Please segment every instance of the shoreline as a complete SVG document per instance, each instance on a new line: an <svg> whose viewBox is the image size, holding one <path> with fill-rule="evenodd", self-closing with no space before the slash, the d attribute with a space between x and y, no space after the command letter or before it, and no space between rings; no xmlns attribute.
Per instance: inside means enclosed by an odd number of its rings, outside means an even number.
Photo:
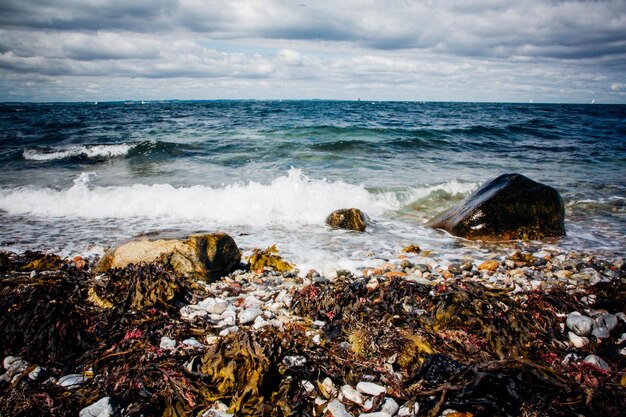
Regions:
<svg viewBox="0 0 626 417"><path fill-rule="evenodd" d="M453 263L446 268L403 260L358 272L338 271L334 279L312 271L303 276L289 272L237 270L211 284L177 275L171 269L155 264L132 266L95 275L93 259L63 260L53 255L0 254L0 302L6 315L0 322L4 371L0 391L0 414L41 415L43 410L69 416L97 402L113 415L278 415L357 416L375 412L374 416L585 415L617 415L626 405L626 269L622 258L610 259L573 252L541 250L535 254L516 252L499 261Z"/></svg>

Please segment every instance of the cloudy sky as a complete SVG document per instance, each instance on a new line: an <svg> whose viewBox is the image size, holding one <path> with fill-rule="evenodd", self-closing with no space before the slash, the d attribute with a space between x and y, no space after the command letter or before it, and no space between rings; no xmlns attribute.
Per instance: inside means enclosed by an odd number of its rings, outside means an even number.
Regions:
<svg viewBox="0 0 626 417"><path fill-rule="evenodd" d="M394 100L591 102L626 103L626 0L557 1L553 0L222 0L0 0L0 101L60 101L150 99L308 98Z"/></svg>

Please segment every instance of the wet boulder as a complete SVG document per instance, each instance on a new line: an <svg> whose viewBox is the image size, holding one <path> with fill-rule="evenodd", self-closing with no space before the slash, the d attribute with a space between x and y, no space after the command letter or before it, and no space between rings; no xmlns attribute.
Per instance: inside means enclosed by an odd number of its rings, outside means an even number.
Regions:
<svg viewBox="0 0 626 417"><path fill-rule="evenodd" d="M564 206L562 198L554 188L538 183L520 174L504 174L484 184L459 204L430 220L426 226L445 230L454 235L469 239L496 240L512 240L516 239L529 240L541 239L547 237L557 237L565 235L564 220Z"/></svg>
<svg viewBox="0 0 626 417"><path fill-rule="evenodd" d="M101 272L114 268L123 268L131 264L156 262L166 265L171 265L177 273L199 276L211 281L225 275L234 269L239 263L241 259L241 254L234 240L228 234L222 233L181 235L177 233L171 234L160 233L140 236L109 251L104 255L97 267L97 271Z"/></svg>
<svg viewBox="0 0 626 417"><path fill-rule="evenodd" d="M360 210L356 208L351 208L347 209L340 209L333 212L326 218L326 223L335 229L343 229L363 232L366 228L366 215Z"/></svg>

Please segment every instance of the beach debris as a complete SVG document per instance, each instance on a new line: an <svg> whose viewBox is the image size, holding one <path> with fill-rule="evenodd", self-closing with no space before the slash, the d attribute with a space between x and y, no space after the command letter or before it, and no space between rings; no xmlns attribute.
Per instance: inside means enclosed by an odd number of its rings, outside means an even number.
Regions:
<svg viewBox="0 0 626 417"><path fill-rule="evenodd" d="M105 253L96 268L96 272L102 272L115 268L123 268L131 264L148 263L154 262L172 266L175 271L181 274L192 275L212 281L231 272L240 262L241 254L234 240L227 234L221 233L182 235L178 233L155 233L140 236Z"/></svg>
<svg viewBox="0 0 626 417"><path fill-rule="evenodd" d="M362 232L366 231L367 221L367 216L360 210L356 208L349 208L347 209L341 209L333 211L326 219L326 223L334 229L343 229Z"/></svg>
<svg viewBox="0 0 626 417"><path fill-rule="evenodd" d="M554 188L538 183L520 174L504 174L485 183L456 206L435 217L426 224L430 227L445 230L454 235L470 239L493 240L535 240L553 236L557 237L565 235L564 220L564 206L561 196Z"/></svg>
<svg viewBox="0 0 626 417"><path fill-rule="evenodd" d="M287 272L293 270L293 265L284 260L280 255L276 245L273 245L264 250L254 249L249 259L250 266L250 270L259 272L263 272L265 267L278 272Z"/></svg>

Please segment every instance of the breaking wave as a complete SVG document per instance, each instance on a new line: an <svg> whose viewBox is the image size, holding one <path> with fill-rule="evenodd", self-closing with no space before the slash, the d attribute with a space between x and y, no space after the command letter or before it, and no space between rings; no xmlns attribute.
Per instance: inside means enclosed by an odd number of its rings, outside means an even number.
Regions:
<svg viewBox="0 0 626 417"><path fill-rule="evenodd" d="M96 174L83 172L70 188L61 190L49 188L19 187L0 189L0 208L11 214L25 214L44 217L85 218L91 219L114 218L149 218L165 221L198 223L224 226L241 225L259 226L270 225L302 225L323 223L327 215L338 208L358 207L375 219L387 212L399 210L417 199L423 198L435 192L452 193L467 193L476 186L454 181L431 187L418 187L400 191L373 192L360 185L349 184L342 181L330 181L309 178L298 169L291 168L287 174L276 178L268 184L253 182L213 187L199 185L187 187L175 187L169 184L135 184L127 186L95 186L92 181Z"/></svg>
<svg viewBox="0 0 626 417"><path fill-rule="evenodd" d="M139 144L137 143L123 143L121 144L80 145L71 146L62 148L31 148L23 150L23 157L25 160L42 161L47 161L71 159L75 158L82 159L107 159L119 157L124 157Z"/></svg>

